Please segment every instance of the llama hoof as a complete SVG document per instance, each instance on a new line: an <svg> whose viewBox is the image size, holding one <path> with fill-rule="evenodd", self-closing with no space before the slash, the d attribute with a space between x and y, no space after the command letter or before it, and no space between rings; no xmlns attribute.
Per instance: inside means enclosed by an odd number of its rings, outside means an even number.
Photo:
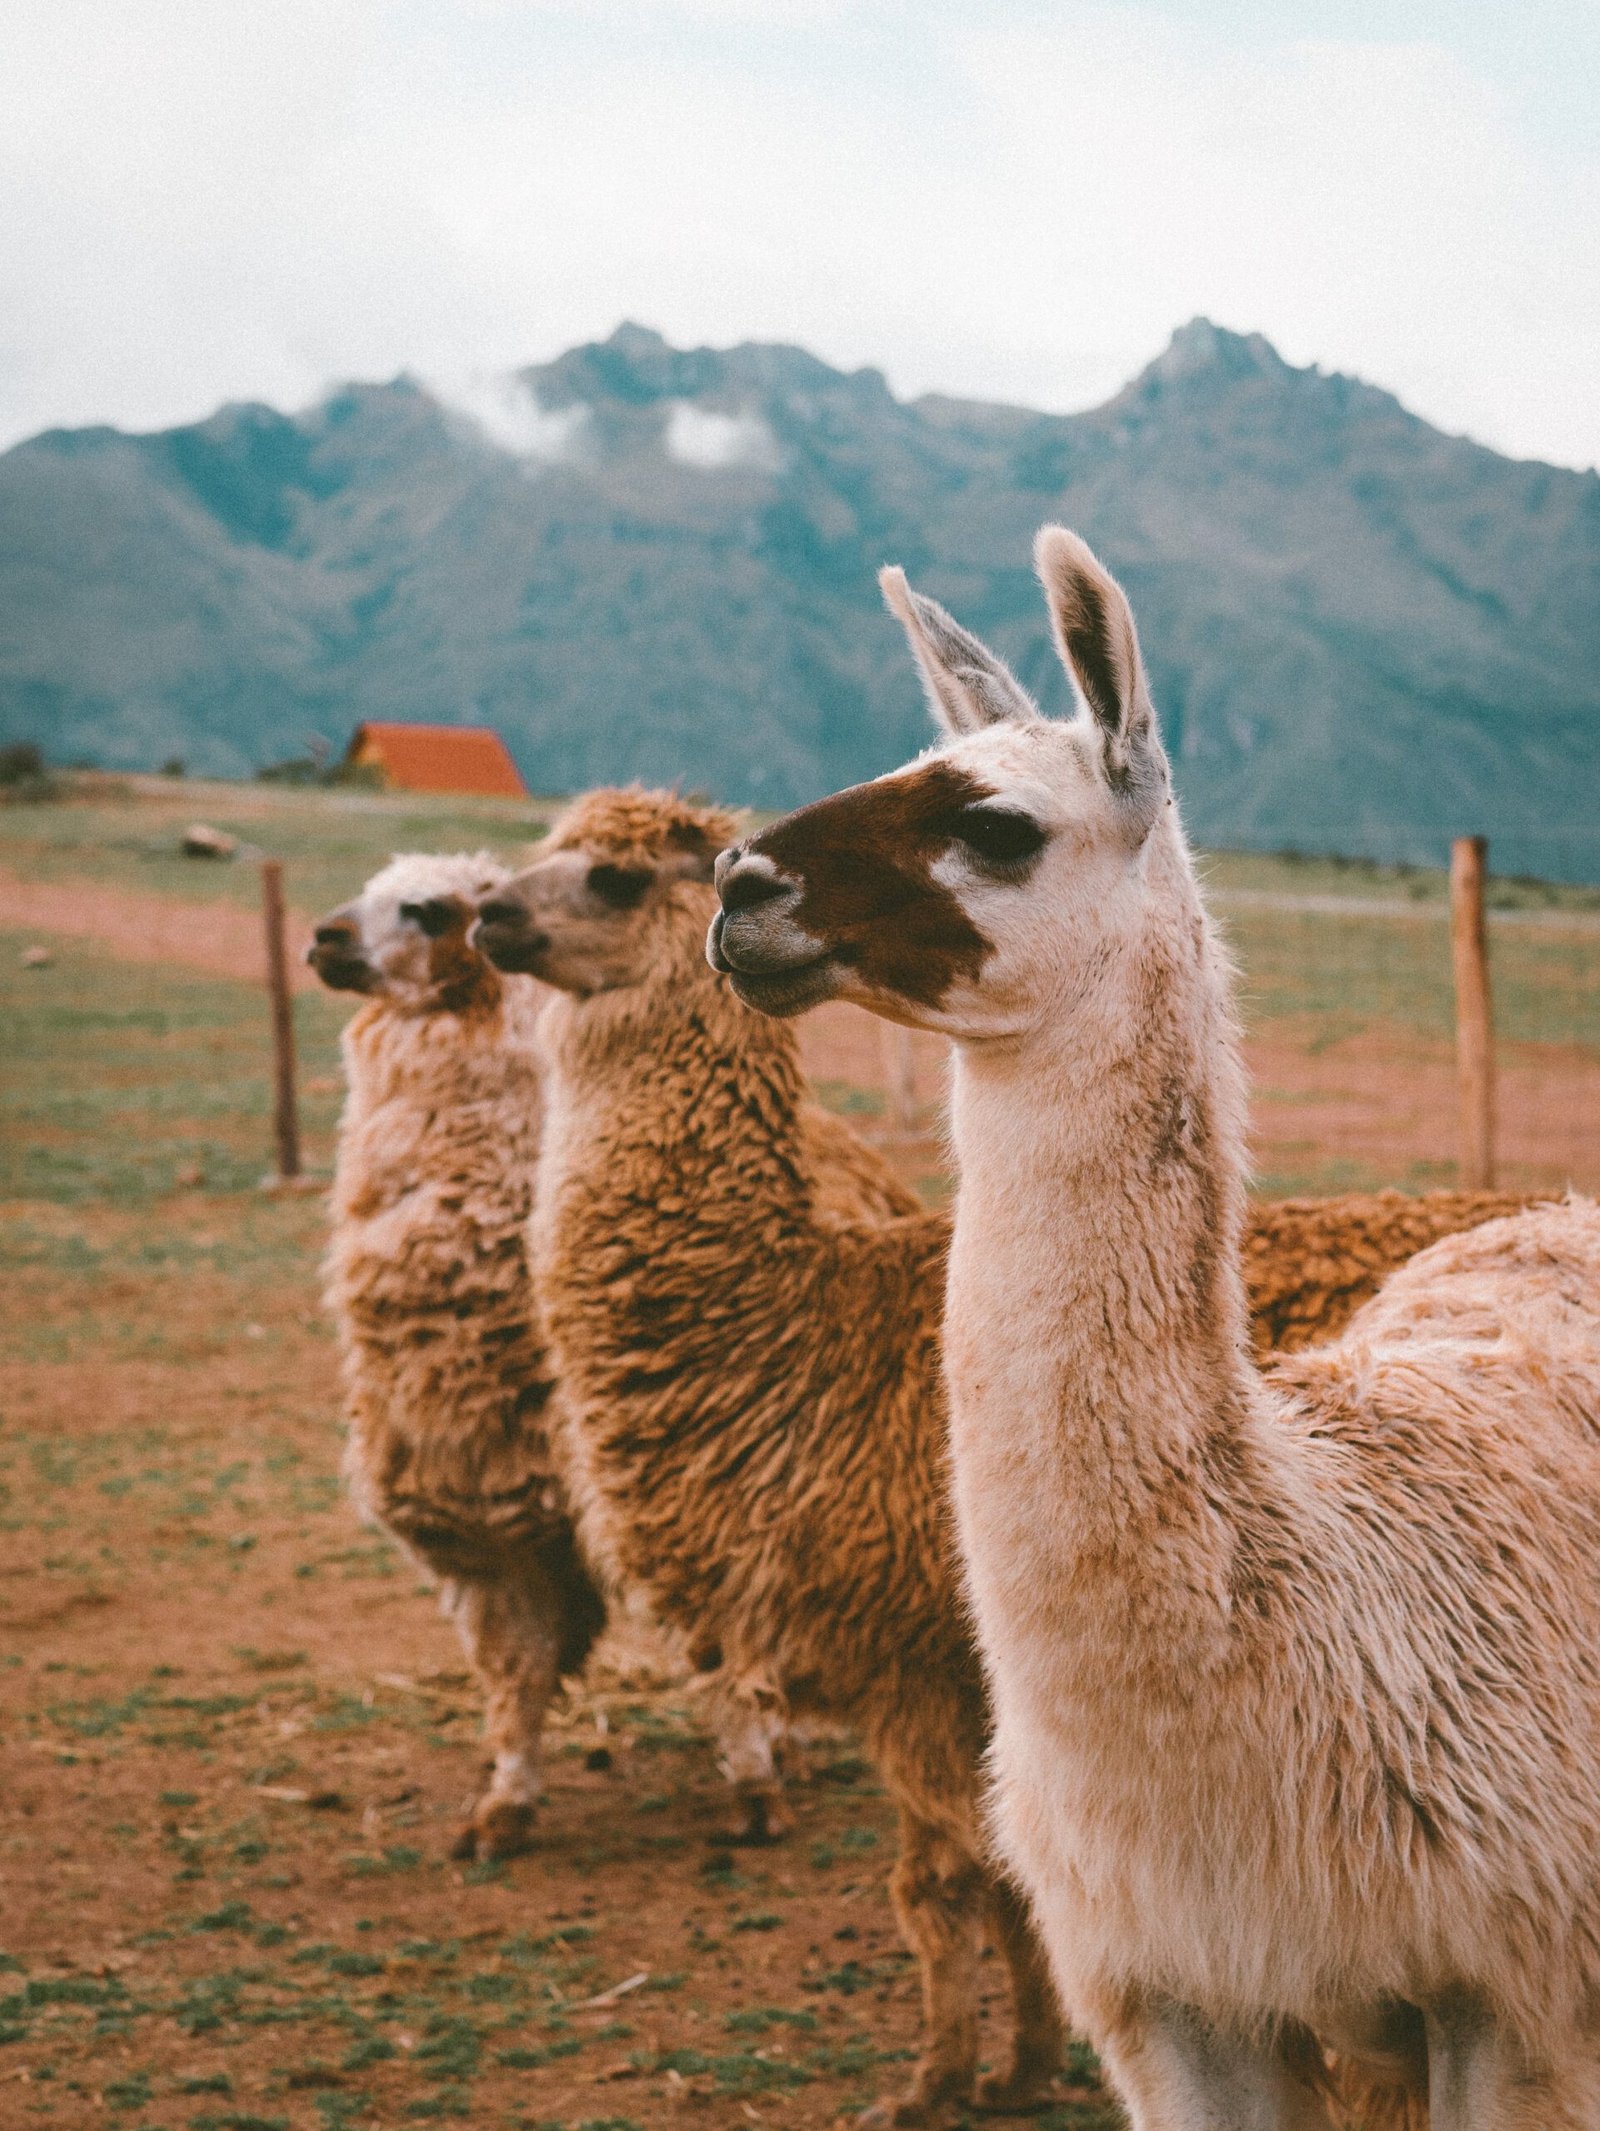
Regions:
<svg viewBox="0 0 1600 2131"><path fill-rule="evenodd" d="M911 2131L916 2126L918 2131L927 2131L941 2123L950 2112L910 2097L894 2101L883 2101L870 2106L856 2119L857 2131Z"/></svg>
<svg viewBox="0 0 1600 2131"><path fill-rule="evenodd" d="M887 2098L872 2105L856 2119L858 2131L916 2131L927 2131L953 2121L959 2110L962 2097L954 2092L946 2090L930 2095L913 2091L899 2097Z"/></svg>
<svg viewBox="0 0 1600 2131"><path fill-rule="evenodd" d="M460 1861L487 1863L502 1861L525 1853L531 1848L536 1815L532 1805L501 1801L480 1809L462 1829L452 1847L451 1856Z"/></svg>
<svg viewBox="0 0 1600 2131"><path fill-rule="evenodd" d="M984 2114L1021 2116L1035 2113L1048 2105L1054 2099L1054 2077L1051 2071L1015 2068L1007 2073L985 2075L978 2081L974 2098L974 2107Z"/></svg>
<svg viewBox="0 0 1600 2131"><path fill-rule="evenodd" d="M765 1847L780 1842L792 1832L795 1818L781 1800L763 1795L744 1800L745 1817L742 1824L721 1839L729 1845L736 1847Z"/></svg>

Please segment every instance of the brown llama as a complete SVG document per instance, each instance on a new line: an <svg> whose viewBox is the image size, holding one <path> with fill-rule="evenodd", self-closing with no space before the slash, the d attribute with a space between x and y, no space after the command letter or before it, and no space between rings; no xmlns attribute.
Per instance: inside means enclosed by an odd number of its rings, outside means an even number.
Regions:
<svg viewBox="0 0 1600 2131"><path fill-rule="evenodd" d="M349 1093L339 1138L325 1293L340 1331L349 1426L345 1469L356 1503L435 1576L483 1690L492 1779L457 1838L457 1855L497 1858L527 1847L534 1823L545 1712L561 1676L578 1673L605 1612L576 1545L561 1470L560 1406L526 1268L526 1231L540 1133L543 1065L535 1034L539 989L522 979L507 984L465 937L479 898L505 881L506 870L487 858L413 856L397 860L318 926L308 958L326 984L365 998L342 1038ZM708 1637L692 1638L721 1764L743 1806L730 1840L766 1841L787 1824L778 1773L784 1734L777 1699L762 1675L733 1676ZM842 1121L813 1108L804 1121L825 1205L860 1220L897 1217L918 1202Z"/></svg>
<svg viewBox="0 0 1600 2131"><path fill-rule="evenodd" d="M894 572L884 579L948 737L913 766L782 820L724 859L713 956L748 1001L785 1016L833 996L954 1037L953 1126L960 1176L945 1322L955 1516L995 1707L992 1820L1000 1849L1032 1899L1067 2006L1099 2045L1138 2131L1268 2131L1326 2121L1324 2051L1399 2085L1438 2131L1592 2131L1600 2121L1600 1209L1569 1199L1446 1238L1403 1266L1334 1343L1258 1369L1251 1359L1242 1274L1244 1094L1228 969L1197 888L1124 594L1078 538L1051 527L1035 551L1059 646L1080 701L1072 720L1045 720L999 660Z"/></svg>
<svg viewBox="0 0 1600 2131"><path fill-rule="evenodd" d="M548 1111L531 1230L535 1277L573 1433L572 1472L586 1533L608 1575L690 1636L710 1637L733 1676L768 1678L792 1717L840 1721L858 1729L900 1814L900 1854L890 1884L902 1930L921 1967L926 2043L908 2092L877 2116L917 2124L973 2098L978 2067L979 1959L986 1918L1009 1965L1017 2020L1011 2065L979 2090L988 2107L1027 2107L1046 2090L1062 2054L1056 1998L1019 1900L986 1861L978 1811L988 1716L947 1525L943 1396L938 1355L948 1222L925 1212L871 1225L841 1219L823 1203L806 1139L807 1092L792 1033L747 1011L703 961L714 857L734 832L727 814L638 790L588 794L558 822L535 865L484 904L477 937L502 968L531 971L558 991L542 1021Z"/></svg>

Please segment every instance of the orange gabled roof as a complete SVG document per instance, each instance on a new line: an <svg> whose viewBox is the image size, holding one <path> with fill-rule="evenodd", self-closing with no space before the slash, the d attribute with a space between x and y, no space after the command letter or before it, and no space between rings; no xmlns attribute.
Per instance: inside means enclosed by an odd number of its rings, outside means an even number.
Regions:
<svg viewBox="0 0 1600 2131"><path fill-rule="evenodd" d="M527 797L527 789L499 734L488 727L465 727L365 721L356 728L347 751L347 761L377 766L390 784L408 791L516 798Z"/></svg>

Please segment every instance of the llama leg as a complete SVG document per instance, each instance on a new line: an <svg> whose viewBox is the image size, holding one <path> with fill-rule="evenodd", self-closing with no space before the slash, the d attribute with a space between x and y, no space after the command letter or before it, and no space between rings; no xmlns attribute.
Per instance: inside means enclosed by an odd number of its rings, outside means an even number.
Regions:
<svg viewBox="0 0 1600 2131"><path fill-rule="evenodd" d="M781 1694L765 1676L749 1673L728 1675L719 1670L710 1680L708 1718L714 1736L718 1767L732 1787L740 1815L739 1823L720 1838L736 1845L760 1846L779 1840L791 1831L794 1821L784 1799L775 1748L785 1729L786 1710Z"/></svg>
<svg viewBox="0 0 1600 2131"><path fill-rule="evenodd" d="M974 2090L978 2056L979 1972L987 1877L968 1851L902 1806L900 1817L900 1851L889 1886L903 1936L919 1962L924 2004L924 2048L909 2089L898 2101L877 2103L860 2121L869 2127L926 2125L966 2102Z"/></svg>
<svg viewBox="0 0 1600 2131"><path fill-rule="evenodd" d="M1009 1881L999 1880L990 1888L989 1909L992 1935L1010 1973L1014 2028L1011 2062L1004 2074L992 2074L978 2083L978 2105L997 2113L1028 2111L1047 2095L1062 2063L1065 2029L1059 1999L1026 1901Z"/></svg>
<svg viewBox="0 0 1600 2131"><path fill-rule="evenodd" d="M1530 2067L1524 2056L1478 2004L1459 2000L1429 2010L1427 2017L1430 2131L1589 2131L1600 2119L1600 2065L1591 2049L1559 2067Z"/></svg>
<svg viewBox="0 0 1600 2131"><path fill-rule="evenodd" d="M453 1856L487 1861L516 1855L529 1848L541 1783L541 1739L545 1716L575 1638L569 1618L574 1595L541 1555L518 1557L496 1581L453 1581L445 1586L444 1602L482 1684L485 1697L485 1737L492 1756L491 1781L453 1845Z"/></svg>
<svg viewBox="0 0 1600 2131"><path fill-rule="evenodd" d="M1163 2001L1127 2009L1098 2035L1101 2052L1134 2131L1327 2131L1330 2118L1322 2083L1300 2049L1262 2045L1220 2032L1191 2008Z"/></svg>

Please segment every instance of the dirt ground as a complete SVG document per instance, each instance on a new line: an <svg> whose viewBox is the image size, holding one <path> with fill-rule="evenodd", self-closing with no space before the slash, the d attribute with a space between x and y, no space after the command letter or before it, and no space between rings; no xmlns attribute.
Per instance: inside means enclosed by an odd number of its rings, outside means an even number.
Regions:
<svg viewBox="0 0 1600 2131"><path fill-rule="evenodd" d="M176 964L217 976L258 982L263 972L262 922L250 908L220 903L184 903L165 895L119 888L114 894L88 883L29 880L0 865L0 908L10 929L90 940L113 951L124 963ZM301 959L316 913L293 912L291 922L291 981L297 990L313 991L317 982Z"/></svg>
<svg viewBox="0 0 1600 2131"><path fill-rule="evenodd" d="M903 2079L919 2023L914 1980L882 1890L894 1838L886 1801L848 1742L821 1742L794 1793L799 1828L780 1848L736 1851L719 1839L727 1810L694 1707L634 1630L621 1634L558 1715L537 1851L508 1865L465 1869L447 1860L451 1835L480 1778L476 1702L452 1634L406 1562L355 1523L340 1495L331 1345L314 1303L320 1201L219 1202L194 1193L141 1212L29 1209L41 1263L14 1276L6 1299L12 1349L0 1446L0 1760L4 1795L0 2122L252 2131L457 2120L488 2126L826 2125ZM1045 2120L1064 2129L1112 2121L1082 2078ZM59 1271L50 1229L94 1260L91 1280Z"/></svg>

